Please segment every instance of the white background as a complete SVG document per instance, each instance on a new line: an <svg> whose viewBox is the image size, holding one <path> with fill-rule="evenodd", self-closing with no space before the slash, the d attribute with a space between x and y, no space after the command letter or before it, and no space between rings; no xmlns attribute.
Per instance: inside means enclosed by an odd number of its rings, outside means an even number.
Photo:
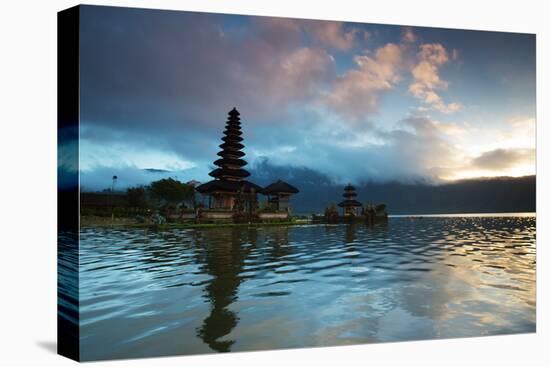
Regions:
<svg viewBox="0 0 550 367"><path fill-rule="evenodd" d="M0 366L29 366L70 365L75 363L55 354L56 326L56 12L78 3L71 1L4 1L0 4L0 198ZM196 0L198 1L92 1L88 3L128 6L326 19L411 25L537 33L537 276L537 334L421 342L412 342L281 351L103 362L96 364L103 366L173 366L190 365L213 366L349 365L496 366L535 366L548 365L550 357L543 347L550 348L547 340L549 335L548 268L549 264L547 244L549 238L548 201L548 158L548 129L543 123L549 115L543 111L549 100L550 37L549 10L544 9L546 2L525 0L512 2L469 0L425 0L317 1L250 0L246 1Z"/></svg>

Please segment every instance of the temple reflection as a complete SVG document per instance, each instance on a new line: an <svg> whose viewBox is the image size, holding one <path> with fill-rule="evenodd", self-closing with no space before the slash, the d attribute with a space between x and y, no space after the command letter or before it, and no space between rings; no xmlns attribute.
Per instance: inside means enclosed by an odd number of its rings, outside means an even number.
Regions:
<svg viewBox="0 0 550 367"><path fill-rule="evenodd" d="M279 260L283 257L290 254L292 252L289 243L289 227L285 226L280 227L265 228L266 238L265 244L269 245L269 257L270 261L275 261Z"/></svg>
<svg viewBox="0 0 550 367"><path fill-rule="evenodd" d="M345 232L345 243L349 244L355 241L357 237L357 227L358 225L354 223L350 223L352 224L346 225Z"/></svg>
<svg viewBox="0 0 550 367"><path fill-rule="evenodd" d="M201 270L214 277L205 288L204 297L211 303L209 316L203 320L202 326L197 329L197 335L212 349L219 352L229 352L235 340L220 340L234 329L238 323L239 319L236 313L227 308L237 300L238 289L243 279L239 275L243 270L245 260L252 248L256 246L257 234L255 229L231 228L230 230L224 229L214 229L201 232L201 238L197 238L197 244L203 243L207 244L201 257ZM242 246L247 243L252 246Z"/></svg>

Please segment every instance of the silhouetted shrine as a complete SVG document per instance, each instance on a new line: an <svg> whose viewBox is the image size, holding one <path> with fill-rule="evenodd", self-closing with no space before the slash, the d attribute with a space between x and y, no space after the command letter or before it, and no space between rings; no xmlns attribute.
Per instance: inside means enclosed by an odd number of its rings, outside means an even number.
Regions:
<svg viewBox="0 0 550 367"><path fill-rule="evenodd" d="M338 204L338 206L343 208L343 216L357 216L357 209L362 207L361 203L355 199L357 196L356 189L349 183L344 189L343 197L346 199Z"/></svg>
<svg viewBox="0 0 550 367"><path fill-rule="evenodd" d="M267 195L268 199L268 204L272 209L279 210L289 210L289 199L291 195L300 192L297 188L279 179L278 181L267 186L262 190L262 194Z"/></svg>
<svg viewBox="0 0 550 367"><path fill-rule="evenodd" d="M244 220L253 221L257 220L288 219L290 215L289 197L299 191L296 187L280 180L269 185L264 189L258 185L246 180L250 173L243 168L248 163L242 158L245 156L241 127L240 114L235 107L229 113L222 139L223 143L218 146L222 149L217 154L220 158L213 162L218 167L209 173L214 179L197 187L196 190L200 193L208 196L208 207L201 210L199 218L217 220L231 219L240 221ZM257 197L258 192L268 196L268 202L263 211L259 212Z"/></svg>

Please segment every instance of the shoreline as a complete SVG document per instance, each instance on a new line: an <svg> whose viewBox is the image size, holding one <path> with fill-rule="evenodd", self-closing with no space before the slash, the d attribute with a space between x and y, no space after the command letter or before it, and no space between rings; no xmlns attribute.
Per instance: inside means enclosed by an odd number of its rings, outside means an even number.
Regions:
<svg viewBox="0 0 550 367"><path fill-rule="evenodd" d="M239 227L263 227L286 226L309 225L316 225L321 223L312 223L311 221L299 220L279 222L241 223L170 223L160 224L136 223L132 219L132 222L120 221L114 223L105 221L99 222L80 223L80 228L93 228L112 227L123 228L146 229L183 229L206 228L216 228Z"/></svg>
<svg viewBox="0 0 550 367"><path fill-rule="evenodd" d="M425 214L390 214L388 218L413 218L424 217L428 218L447 217L536 217L536 212L502 212L498 213L490 212L482 212L478 213L445 213L437 214L439 213Z"/></svg>
<svg viewBox="0 0 550 367"><path fill-rule="evenodd" d="M298 226L304 226L324 224L348 224L346 223L329 223L307 220L309 219L295 219L290 221L274 222L221 223L194 223L190 222L184 223L168 223L162 224L140 223L136 223L134 218L115 218L113 223L112 218L100 217L80 217L80 228L93 228L112 227L123 228L146 229L182 229L205 228L251 227ZM536 217L536 212L509 212L507 213L470 213L428 214L396 214L387 216L389 219L408 218L412 219L431 218L447 218L465 217L469 218L482 217Z"/></svg>

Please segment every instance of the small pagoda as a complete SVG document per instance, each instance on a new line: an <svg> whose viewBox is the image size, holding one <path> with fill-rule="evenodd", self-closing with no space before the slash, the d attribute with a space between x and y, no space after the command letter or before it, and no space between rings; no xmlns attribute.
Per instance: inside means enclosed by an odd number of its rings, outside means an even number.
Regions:
<svg viewBox="0 0 550 367"><path fill-rule="evenodd" d="M274 210L279 211L284 211L288 212L290 208L289 203L290 196L299 192L297 188L279 179L279 180L265 187L261 192L263 194L267 196L268 202L269 207Z"/></svg>
<svg viewBox="0 0 550 367"><path fill-rule="evenodd" d="M220 157L213 163L218 167L208 174L215 179L196 187L196 191L209 197L209 209L249 211L253 211L257 201L255 195L263 189L259 186L244 179L251 174L243 168L248 163L242 159L246 154L241 150L244 148L241 127L240 114L235 107L229 113L222 139L223 143L219 146L222 150L216 154Z"/></svg>
<svg viewBox="0 0 550 367"><path fill-rule="evenodd" d="M355 187L350 184L344 187L344 192L343 194L344 200L337 205L343 209L343 217L350 216L356 216L358 209L362 207L361 203L355 199L357 195Z"/></svg>

